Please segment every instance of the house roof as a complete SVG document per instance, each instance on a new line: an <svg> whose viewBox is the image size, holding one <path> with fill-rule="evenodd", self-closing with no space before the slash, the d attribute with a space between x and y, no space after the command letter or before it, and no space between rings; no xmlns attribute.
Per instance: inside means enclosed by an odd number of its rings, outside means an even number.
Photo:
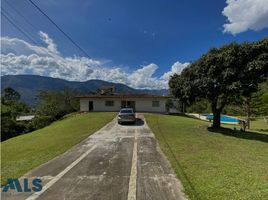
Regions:
<svg viewBox="0 0 268 200"><path fill-rule="evenodd" d="M16 117L16 121L28 121L32 120L35 116L36 115L30 115L26 116L20 116Z"/></svg>
<svg viewBox="0 0 268 200"><path fill-rule="evenodd" d="M85 95L77 96L77 98L169 98L166 96L153 95L147 94L132 94L126 93L128 94L120 93L115 93L113 94L107 95L103 94L105 95L98 94L94 95Z"/></svg>

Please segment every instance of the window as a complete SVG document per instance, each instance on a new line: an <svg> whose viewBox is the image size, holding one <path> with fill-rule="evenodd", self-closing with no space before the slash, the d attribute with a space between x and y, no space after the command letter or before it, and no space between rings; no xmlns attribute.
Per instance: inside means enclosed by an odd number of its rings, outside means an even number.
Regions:
<svg viewBox="0 0 268 200"><path fill-rule="evenodd" d="M160 102L158 101L152 101L152 107L159 107L160 106Z"/></svg>
<svg viewBox="0 0 268 200"><path fill-rule="evenodd" d="M114 101L105 101L105 106L110 107L114 106Z"/></svg>

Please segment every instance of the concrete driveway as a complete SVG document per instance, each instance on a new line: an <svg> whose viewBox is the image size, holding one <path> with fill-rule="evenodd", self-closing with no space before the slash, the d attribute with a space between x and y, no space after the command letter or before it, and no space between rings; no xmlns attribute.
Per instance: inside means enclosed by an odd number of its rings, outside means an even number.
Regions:
<svg viewBox="0 0 268 200"><path fill-rule="evenodd" d="M185 199L180 182L176 178L168 162L159 149L153 134L147 125L141 114L138 114L139 119L135 125L118 125L115 119L91 136L62 155L33 170L24 176L31 179L37 177L42 179L43 183L43 191L35 193L2 193L2 199L50 199L55 200L66 199L119 200L176 200Z"/></svg>

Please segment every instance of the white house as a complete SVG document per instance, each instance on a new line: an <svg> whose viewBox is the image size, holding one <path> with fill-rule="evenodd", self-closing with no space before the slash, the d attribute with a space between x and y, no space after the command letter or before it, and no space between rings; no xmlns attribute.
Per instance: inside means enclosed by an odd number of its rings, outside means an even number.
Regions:
<svg viewBox="0 0 268 200"><path fill-rule="evenodd" d="M93 111L112 111L117 112L122 108L129 107L133 108L136 112L166 112L166 107L165 105L167 97L163 96L150 95L146 94L118 94L115 93L111 94L102 94L83 96L79 96L80 102L80 111L84 112Z"/></svg>

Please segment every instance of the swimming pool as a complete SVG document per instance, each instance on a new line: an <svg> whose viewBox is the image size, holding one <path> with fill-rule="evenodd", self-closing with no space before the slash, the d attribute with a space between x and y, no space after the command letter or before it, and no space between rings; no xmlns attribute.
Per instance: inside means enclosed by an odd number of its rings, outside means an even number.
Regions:
<svg viewBox="0 0 268 200"><path fill-rule="evenodd" d="M237 118L225 115L221 115L220 119L221 123L239 124L237 123L239 123L239 119ZM209 120L213 120L213 114L203 114L201 115L206 116L206 119Z"/></svg>

